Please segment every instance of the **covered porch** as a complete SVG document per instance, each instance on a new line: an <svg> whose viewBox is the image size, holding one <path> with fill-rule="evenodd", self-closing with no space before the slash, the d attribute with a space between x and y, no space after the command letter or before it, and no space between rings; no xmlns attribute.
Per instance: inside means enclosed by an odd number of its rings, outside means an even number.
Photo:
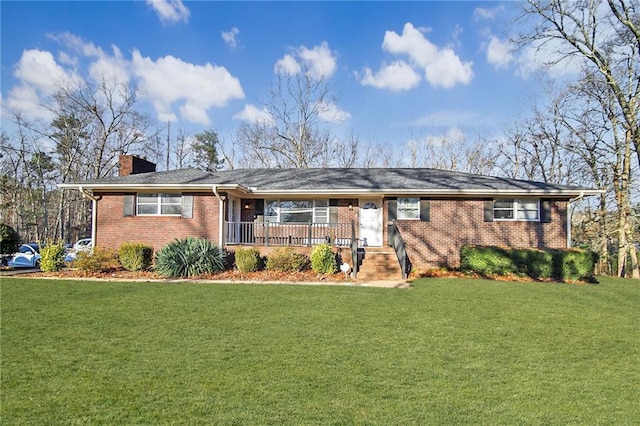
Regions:
<svg viewBox="0 0 640 426"><path fill-rule="evenodd" d="M354 222L318 223L285 223L257 221L245 222L233 222L225 221L223 231L223 240L226 245L282 246L301 246L310 247L314 245L327 243L338 247L350 247L358 245L358 239L357 228Z"/></svg>

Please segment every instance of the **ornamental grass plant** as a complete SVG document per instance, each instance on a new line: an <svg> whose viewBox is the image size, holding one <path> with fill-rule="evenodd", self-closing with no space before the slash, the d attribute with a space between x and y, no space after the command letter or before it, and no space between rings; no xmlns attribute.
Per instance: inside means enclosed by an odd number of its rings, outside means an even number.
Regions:
<svg viewBox="0 0 640 426"><path fill-rule="evenodd" d="M205 274L210 274L222 271L226 266L226 252L223 250L214 242L204 238L192 237L188 237L183 239L177 239L169 243L163 247L157 252L155 262L155 270L162 275L169 277L190 277Z"/></svg>

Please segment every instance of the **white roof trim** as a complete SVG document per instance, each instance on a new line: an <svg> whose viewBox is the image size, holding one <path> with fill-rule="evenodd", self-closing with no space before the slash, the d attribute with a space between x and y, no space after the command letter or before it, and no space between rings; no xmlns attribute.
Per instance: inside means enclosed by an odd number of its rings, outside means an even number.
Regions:
<svg viewBox="0 0 640 426"><path fill-rule="evenodd" d="M311 196L317 195L336 196L340 195L349 196L421 195L446 196L452 195L461 196L575 196L582 194L586 196L603 194L604 190L566 189L568 190L552 189L547 190L541 189L471 189L405 189L399 188L377 189L330 189L308 190L262 190L237 184L216 184L216 189L224 191L236 190L246 194L266 196L292 195ZM185 191L210 191L212 184L142 184L64 184L58 184L59 188L95 190L162 190Z"/></svg>

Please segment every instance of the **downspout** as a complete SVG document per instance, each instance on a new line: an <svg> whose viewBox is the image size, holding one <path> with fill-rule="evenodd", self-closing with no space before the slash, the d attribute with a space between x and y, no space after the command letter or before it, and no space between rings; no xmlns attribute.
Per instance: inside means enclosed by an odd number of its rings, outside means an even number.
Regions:
<svg viewBox="0 0 640 426"><path fill-rule="evenodd" d="M97 238L97 201L102 197L98 196L95 196L91 193L83 188L82 186L79 186L79 189L83 197L90 199L92 202L92 209L91 230L92 246L95 247L97 241L96 236Z"/></svg>
<svg viewBox="0 0 640 426"><path fill-rule="evenodd" d="M218 212L219 220L219 247L224 247L224 198L218 193L216 184L212 186L212 191L216 197L219 201L219 214Z"/></svg>
<svg viewBox="0 0 640 426"><path fill-rule="evenodd" d="M584 193L582 190L577 197L569 199L567 206L567 248L572 248L572 237L571 239L572 227L571 221L572 213L572 203L576 202L584 197Z"/></svg>

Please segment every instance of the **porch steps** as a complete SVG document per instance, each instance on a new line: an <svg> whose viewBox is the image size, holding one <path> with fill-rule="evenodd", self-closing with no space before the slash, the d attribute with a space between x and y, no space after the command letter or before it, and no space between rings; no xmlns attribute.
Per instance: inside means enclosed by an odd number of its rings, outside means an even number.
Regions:
<svg viewBox="0 0 640 426"><path fill-rule="evenodd" d="M402 271L395 252L391 247L365 247L360 250L359 257L361 257L361 264L356 278L364 280L391 280L402 279Z"/></svg>

